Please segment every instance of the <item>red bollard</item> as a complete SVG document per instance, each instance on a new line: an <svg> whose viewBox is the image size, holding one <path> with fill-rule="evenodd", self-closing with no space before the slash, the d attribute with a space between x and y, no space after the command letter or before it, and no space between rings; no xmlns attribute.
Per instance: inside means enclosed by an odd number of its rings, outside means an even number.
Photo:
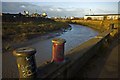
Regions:
<svg viewBox="0 0 120 80"><path fill-rule="evenodd" d="M57 38L56 38L52 40L53 45L52 48L52 61L55 62L63 62L64 60L64 43L67 41L65 39Z"/></svg>

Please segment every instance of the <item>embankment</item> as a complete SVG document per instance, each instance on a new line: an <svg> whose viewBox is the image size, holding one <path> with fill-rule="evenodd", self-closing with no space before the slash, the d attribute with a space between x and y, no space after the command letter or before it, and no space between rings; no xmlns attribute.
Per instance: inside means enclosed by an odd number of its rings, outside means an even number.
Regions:
<svg viewBox="0 0 120 80"><path fill-rule="evenodd" d="M46 19L44 20L39 22L37 21L38 22L33 21L23 22L3 22L2 25L2 43L3 43L2 47L3 51L7 51L11 50L12 46L10 45L14 44L19 43L23 42L22 43L30 39L40 36L47 34L54 31L59 31L57 30L62 31L67 28L70 27L68 23L64 22L58 22L48 19L48 20Z"/></svg>
<svg viewBox="0 0 120 80"><path fill-rule="evenodd" d="M102 32L110 29L109 25L110 26L112 24L114 24L116 28L120 27L117 25L120 25L120 21L119 23L118 20L71 20L72 23L78 24L90 27L100 32Z"/></svg>
<svg viewBox="0 0 120 80"><path fill-rule="evenodd" d="M66 62L59 64L57 64L53 62L54 63L50 63L44 64L45 65L39 67L38 70L38 78L48 78L52 79L65 78L65 79L67 78L71 79L69 78L74 78L77 74L79 70L83 67L90 58L96 54L104 52L104 50L108 48L111 44L111 42L115 39L113 38L118 37L118 25L116 29L116 26L115 25L115 29L110 29L110 27L108 26L106 26L111 24L104 25L107 23L104 24L103 29L99 28L97 28L101 26L96 26L96 24L92 23L91 24L89 22L91 21L87 22L90 24L86 24L87 25L91 25L91 27L94 26L92 27L100 31L100 34L84 43L73 49L68 52L68 56L67 54L65 57ZM86 23L82 24L84 25ZM115 24L116 25L117 25L117 23Z"/></svg>
<svg viewBox="0 0 120 80"><path fill-rule="evenodd" d="M66 22L74 24L78 24L92 28L95 30L96 30L101 33L102 32L103 32L110 29L110 25L113 24L116 26L114 27L120 30L120 21L118 20L81 20L83 19L78 20L72 19L74 20L55 20L57 21Z"/></svg>

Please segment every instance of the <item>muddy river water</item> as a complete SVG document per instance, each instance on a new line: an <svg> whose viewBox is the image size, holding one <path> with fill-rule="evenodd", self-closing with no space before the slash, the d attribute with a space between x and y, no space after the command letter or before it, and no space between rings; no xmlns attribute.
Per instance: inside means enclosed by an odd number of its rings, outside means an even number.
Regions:
<svg viewBox="0 0 120 80"><path fill-rule="evenodd" d="M98 34L98 32L90 28L83 26L74 24L70 24L71 28L71 29L61 33L60 34L56 32L46 35L47 37L48 38L41 37L45 39L37 38L36 42L35 40L34 43L30 43L26 45L20 47L24 47L27 46L35 48L37 51L36 55L35 55L37 66L39 66L45 62L46 61L51 60L52 50L52 39L57 37L60 38L64 38L66 40L65 47L65 52L66 52L76 47L82 43L94 37ZM2 55L3 57L1 58L4 58L2 62L3 62L2 64L3 72L2 70L3 74L3 77L8 78L14 78L18 77L18 72L17 68L16 61L15 57L11 54L6 53ZM51 36L53 36L53 37L49 37ZM57 35L55 36L52 35Z"/></svg>

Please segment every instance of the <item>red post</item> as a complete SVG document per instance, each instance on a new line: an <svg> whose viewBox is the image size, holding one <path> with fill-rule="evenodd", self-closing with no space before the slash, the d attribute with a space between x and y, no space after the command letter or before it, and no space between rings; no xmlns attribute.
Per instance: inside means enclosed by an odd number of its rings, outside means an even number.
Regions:
<svg viewBox="0 0 120 80"><path fill-rule="evenodd" d="M63 62L64 60L64 45L66 41L64 40L66 39L56 38L52 40L53 45L52 48L52 61L57 62Z"/></svg>

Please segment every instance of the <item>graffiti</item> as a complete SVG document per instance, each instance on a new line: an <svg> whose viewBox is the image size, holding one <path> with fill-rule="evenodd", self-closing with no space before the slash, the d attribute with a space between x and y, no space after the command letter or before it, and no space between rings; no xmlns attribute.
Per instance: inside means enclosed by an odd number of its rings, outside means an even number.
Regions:
<svg viewBox="0 0 120 80"><path fill-rule="evenodd" d="M29 69L33 67L30 65L25 66L21 65L21 70L23 74L24 77L27 77L33 75L32 69Z"/></svg>
<svg viewBox="0 0 120 80"><path fill-rule="evenodd" d="M33 56L29 56L31 57L26 57L25 60L26 64L24 65L19 66L23 75L23 77L28 77L34 74L35 70L35 64L33 58L34 60Z"/></svg>
<svg viewBox="0 0 120 80"><path fill-rule="evenodd" d="M26 57L26 61L31 62L33 58L33 56L29 56L31 57Z"/></svg>

